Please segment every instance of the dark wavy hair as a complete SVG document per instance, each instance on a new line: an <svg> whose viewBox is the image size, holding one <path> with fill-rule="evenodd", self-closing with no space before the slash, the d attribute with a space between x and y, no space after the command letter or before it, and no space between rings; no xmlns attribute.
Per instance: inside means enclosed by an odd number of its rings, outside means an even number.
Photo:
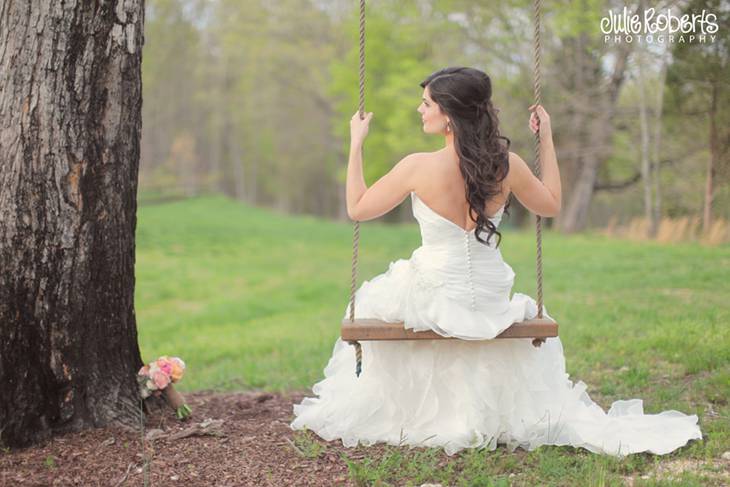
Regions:
<svg viewBox="0 0 730 487"><path fill-rule="evenodd" d="M487 246L492 235L497 234L497 248L501 240L501 234L485 213L486 202L500 193L500 183L506 178L509 168L509 155L510 139L499 134L497 111L491 102L492 88L490 77L481 70L467 67L448 67L433 73L420 83L421 88L429 88L430 97L437 103L441 111L449 117L454 137L454 144L459 160L459 167L466 184L466 198L470 206L470 217L477 225L475 232L476 239ZM480 236L480 232L487 232L486 241ZM510 204L510 197L505 206L505 213Z"/></svg>

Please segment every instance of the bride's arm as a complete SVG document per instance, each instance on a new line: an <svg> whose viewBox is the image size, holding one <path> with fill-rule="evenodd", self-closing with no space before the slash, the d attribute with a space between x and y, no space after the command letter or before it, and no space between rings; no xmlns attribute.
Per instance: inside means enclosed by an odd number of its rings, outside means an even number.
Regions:
<svg viewBox="0 0 730 487"><path fill-rule="evenodd" d="M374 219L387 213L403 201L414 189L414 182L417 166L420 160L421 154L417 153L408 155L401 160L386 174L368 188L364 180L362 164L362 146L357 144L351 144L350 155L348 165L346 195L348 216L353 220L364 221Z"/></svg>
<svg viewBox="0 0 730 487"><path fill-rule="evenodd" d="M530 120L530 128L535 133L539 133L539 157L542 176L542 180L538 179L520 156L514 153L509 152L509 170L507 178L510 190L527 209L536 214L545 217L555 217L561 212L562 198L560 174L552 136L550 117L541 105L534 105L529 108L533 110Z"/></svg>
<svg viewBox="0 0 730 487"><path fill-rule="evenodd" d="M363 143L368 132L369 122L372 117L372 112L365 115L364 119L360 119L358 111L351 119L351 139L346 184L346 198L348 215L352 220L365 221L376 218L388 212L404 200L413 189L415 171L421 154L412 154L405 157L399 162L385 175L368 188L364 180L362 150Z"/></svg>

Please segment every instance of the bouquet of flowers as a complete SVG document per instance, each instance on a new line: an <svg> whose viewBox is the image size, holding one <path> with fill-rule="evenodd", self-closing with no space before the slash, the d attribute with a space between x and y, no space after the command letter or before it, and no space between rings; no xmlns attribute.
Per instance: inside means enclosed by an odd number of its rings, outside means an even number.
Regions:
<svg viewBox="0 0 730 487"><path fill-rule="evenodd" d="M183 376L185 368L185 364L182 359L175 357L161 356L156 360L151 362L140 369L137 377L142 397L146 398L153 394L157 396L162 394L170 405L176 412L178 419L185 419L191 415L192 411L190 407L186 404L181 394L175 390L172 384L179 381Z"/></svg>

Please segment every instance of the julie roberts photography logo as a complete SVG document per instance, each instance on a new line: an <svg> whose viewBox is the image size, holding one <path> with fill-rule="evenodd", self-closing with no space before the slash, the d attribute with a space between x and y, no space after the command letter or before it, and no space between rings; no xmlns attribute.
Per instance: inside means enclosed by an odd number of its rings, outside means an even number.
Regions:
<svg viewBox="0 0 730 487"><path fill-rule="evenodd" d="M620 13L611 11L600 20L600 26L603 37L604 43L630 43L634 42L659 43L714 43L717 37L718 28L717 15L704 9L700 12L677 14L670 7L659 11L653 8L646 9L641 12L631 13L626 5Z"/></svg>

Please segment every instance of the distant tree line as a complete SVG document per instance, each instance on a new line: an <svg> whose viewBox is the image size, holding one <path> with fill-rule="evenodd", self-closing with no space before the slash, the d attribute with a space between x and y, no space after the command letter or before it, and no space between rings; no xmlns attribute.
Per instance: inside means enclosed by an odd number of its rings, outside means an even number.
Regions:
<svg viewBox="0 0 730 487"><path fill-rule="evenodd" d="M143 59L143 121L141 190L173 187L190 196L206 191L223 192L242 201L294 213L306 213L346 219L343 188L349 130L348 120L358 107L358 3L344 0L301 1L287 0L148 0ZM729 15L717 0L651 4L658 10L671 7L676 14L705 9L716 14L720 30L715 43L605 43L599 23L609 10L620 11L625 3L609 0L590 0L579 5L547 0L543 4L542 62L543 103L552 116L563 185L563 211L547 223L566 233L604 224L612 214L627 217L642 215L653 221L653 232L661 216L702 215L708 225L713 217L730 218L730 113L720 107L730 106ZM532 103L532 1L372 0L367 3L366 110L376 113L364 151L366 178L371 184L406 153L439 149L444 140L423 135L417 110L422 90L418 83L436 69L450 65L471 65L485 70L494 82L494 102L500 110L501 132L512 140L512 149L532 164L533 152L527 107ZM526 211L514 200L511 223L527 223ZM385 218L394 222L409 218L405 205Z"/></svg>

